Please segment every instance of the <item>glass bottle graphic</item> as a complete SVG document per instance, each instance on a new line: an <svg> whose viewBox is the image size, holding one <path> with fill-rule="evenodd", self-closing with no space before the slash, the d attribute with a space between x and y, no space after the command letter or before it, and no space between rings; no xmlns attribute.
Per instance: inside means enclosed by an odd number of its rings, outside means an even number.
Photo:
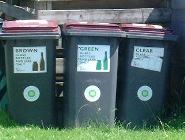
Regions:
<svg viewBox="0 0 185 140"><path fill-rule="evenodd" d="M103 62L103 68L104 70L108 70L108 62L107 51L105 51L105 54Z"/></svg>
<svg viewBox="0 0 185 140"><path fill-rule="evenodd" d="M45 61L43 56L43 52L41 52L40 67L40 71L44 71L45 69Z"/></svg>
<svg viewBox="0 0 185 140"><path fill-rule="evenodd" d="M101 70L101 67L102 63L101 65L101 60L97 60L96 66L96 70Z"/></svg>
<svg viewBox="0 0 185 140"><path fill-rule="evenodd" d="M38 64L35 60L32 65L32 71L38 71Z"/></svg>

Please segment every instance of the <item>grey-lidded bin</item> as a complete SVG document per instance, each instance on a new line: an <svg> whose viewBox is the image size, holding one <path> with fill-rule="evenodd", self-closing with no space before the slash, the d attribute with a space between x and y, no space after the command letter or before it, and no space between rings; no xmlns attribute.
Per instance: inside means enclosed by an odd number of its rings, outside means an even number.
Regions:
<svg viewBox="0 0 185 140"><path fill-rule="evenodd" d="M115 113L116 90L117 82L118 51L119 42L121 34L120 33L120 29L118 25L110 24L94 24L78 23L76 24L65 24L63 28L63 46L66 52L65 56L66 60L65 69L64 96L64 127L75 127L87 125L91 123L114 125Z"/></svg>
<svg viewBox="0 0 185 140"><path fill-rule="evenodd" d="M7 87L9 103L8 110L12 118L17 122L23 124L31 124L43 126L54 126L56 122L55 94L55 50L56 44L55 40L59 38L60 34L60 31L57 24L53 21L37 20L19 20L15 21L7 21L3 23L3 39L6 40L5 51L6 66L7 82Z"/></svg>
<svg viewBox="0 0 185 140"><path fill-rule="evenodd" d="M133 24L123 24L121 29L127 33L127 39L122 41L121 46L126 46L123 50L120 46L120 50L124 54L120 55L119 68L119 74L117 102L117 117L118 121L132 124L132 126L142 126L147 124L151 124L158 120L159 120L158 116L164 108L166 98L169 91L170 81L170 65L171 55L170 55L173 44L172 41L174 41L178 38L172 34L170 30L165 29L160 26L153 25Z"/></svg>

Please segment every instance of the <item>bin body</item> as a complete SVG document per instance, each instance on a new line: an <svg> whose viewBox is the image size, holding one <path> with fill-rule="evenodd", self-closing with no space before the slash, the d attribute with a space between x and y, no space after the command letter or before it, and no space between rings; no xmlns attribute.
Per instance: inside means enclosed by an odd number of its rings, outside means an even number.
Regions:
<svg viewBox="0 0 185 140"><path fill-rule="evenodd" d="M5 62L4 57L4 50L2 42L2 41L1 39L0 46L0 69L1 73L3 73L5 69L4 66L5 65L4 60Z"/></svg>
<svg viewBox="0 0 185 140"><path fill-rule="evenodd" d="M64 36L63 45L66 50L66 67L64 87L64 127L77 127L89 124L90 123L102 123L110 125L114 125L115 109L116 90L117 80L117 68L119 39L114 36L101 36L98 31L91 33L90 31L85 35L83 30L79 30L76 34L70 33L72 34ZM96 65L95 63L91 61L96 61ZM107 65L105 59L107 59ZM89 65L89 63L93 63Z"/></svg>
<svg viewBox="0 0 185 140"><path fill-rule="evenodd" d="M157 35L153 33L149 34L140 33L136 34L130 34L128 33L126 41L122 42L122 45L126 46L125 52L124 52L121 60L119 63L120 70L119 73L120 77L118 82L119 84L118 88L117 105L118 110L117 111L117 119L122 122L130 123L134 126L142 126L147 123L151 124L157 121L160 114L164 108L166 97L169 92L170 80L170 63L171 59L170 56L171 48L171 44L170 40L172 39L169 34L167 38L164 34Z"/></svg>
<svg viewBox="0 0 185 140"><path fill-rule="evenodd" d="M8 101L7 100L7 95L5 95L6 93L6 82L5 69L5 65L4 50L2 41L1 39L0 46L0 108L4 110L8 109L7 108Z"/></svg>
<svg viewBox="0 0 185 140"><path fill-rule="evenodd" d="M4 54L4 50L2 42L0 44L1 45L0 48L0 108L4 110L7 110L8 103L6 87L6 83L5 68L5 61Z"/></svg>
<svg viewBox="0 0 185 140"><path fill-rule="evenodd" d="M31 124L43 126L54 126L56 123L55 93L55 40L59 34L48 36L53 33L44 33L40 34L36 33L24 33L20 36L16 33L10 33L4 34L4 39L6 39L5 52L6 63L7 83L7 87L9 103L8 110L12 118L19 123L24 124Z"/></svg>
<svg viewBox="0 0 185 140"><path fill-rule="evenodd" d="M0 92L1 90L0 95L0 101L1 99L2 98L4 94L2 94L2 91L5 85L6 85L4 81L5 81L5 60L4 56L5 58L4 54L4 50L2 40L0 40Z"/></svg>
<svg viewBox="0 0 185 140"><path fill-rule="evenodd" d="M7 106L7 95L5 95L6 93L6 84L5 69L5 60L4 51L3 42L1 38L0 43L0 108L4 110L6 110ZM2 25L3 21L0 17L0 28L2 28Z"/></svg>

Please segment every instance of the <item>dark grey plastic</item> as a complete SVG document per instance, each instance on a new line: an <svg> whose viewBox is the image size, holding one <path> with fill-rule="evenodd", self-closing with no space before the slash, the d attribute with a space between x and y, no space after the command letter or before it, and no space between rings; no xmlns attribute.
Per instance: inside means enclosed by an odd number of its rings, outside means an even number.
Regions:
<svg viewBox="0 0 185 140"><path fill-rule="evenodd" d="M139 34L127 33L127 39L122 41L120 49L119 70L118 88L117 103L117 120L123 122L128 123L132 126L142 126L146 124L146 123L151 124L157 121L160 114L164 108L166 97L169 92L170 76L170 68L171 56L170 54L172 49L173 43L170 41L174 41L178 38L174 35L169 35L165 36L161 35L146 35L141 33ZM144 59L151 59L155 58L157 60L147 65L153 65L154 62L158 61L162 61L161 70L158 71L154 69L138 67L133 66L132 63L134 59L134 47L141 47L141 52L144 46L146 52L147 50L149 55L146 55ZM151 48L156 48L160 50L164 50L163 55L157 54L150 56ZM144 90L147 90L147 96L144 95ZM152 92L152 98L149 97ZM126 46L124 50L123 46Z"/></svg>
<svg viewBox="0 0 185 140"><path fill-rule="evenodd" d="M93 32L86 30L88 31L74 31L76 32L67 31L63 32L64 36L63 41L63 46L66 51L66 63L65 65L66 69L65 73L64 92L64 127L77 127L90 124L88 123L96 123L100 124L102 123L110 125L114 125L115 115L115 109L116 111L115 104L116 95L117 77L118 53L119 40L118 35L120 38L121 34L119 33L110 33L103 31L102 32L94 31ZM77 61L78 45L106 45L110 46L110 72L85 72L77 71ZM87 88L93 86L99 87L101 94L99 99L93 102L87 100L84 94ZM97 61L97 67L101 62Z"/></svg>
<svg viewBox="0 0 185 140"><path fill-rule="evenodd" d="M6 64L7 82L8 94L9 104L9 108L10 116L19 123L24 124L31 124L43 126L43 127L48 126L52 126L56 125L56 119L55 96L55 49L56 43L54 39L59 38L60 34L46 33L39 34L35 33L4 33L2 38L6 40L5 51ZM37 70L40 69L41 72L46 66L46 72L37 73L32 73L28 72L24 73L16 73L14 69L15 65L14 58L15 58L14 54L15 50L14 49L15 47L19 48L19 47L23 48L30 47L34 49L36 47L38 48L42 47L46 48L46 60L42 60L42 52L38 62L33 62L33 70ZM25 97L24 92L26 88L30 87L30 86L38 88L40 94L37 100L33 101L28 101ZM40 63L40 68L38 65ZM42 68L41 66L42 62Z"/></svg>

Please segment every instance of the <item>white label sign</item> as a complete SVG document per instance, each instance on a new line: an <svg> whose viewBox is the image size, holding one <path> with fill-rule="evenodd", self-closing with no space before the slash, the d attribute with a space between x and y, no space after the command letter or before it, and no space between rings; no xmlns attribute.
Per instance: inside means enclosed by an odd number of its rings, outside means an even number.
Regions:
<svg viewBox="0 0 185 140"><path fill-rule="evenodd" d="M47 63L46 52L46 48L45 46L42 46L38 47L14 47L13 49L14 73L43 73L47 72Z"/></svg>
<svg viewBox="0 0 185 140"><path fill-rule="evenodd" d="M110 72L110 46L108 45L78 45L77 60L77 71L80 72Z"/></svg>
<svg viewBox="0 0 185 140"><path fill-rule="evenodd" d="M86 99L90 102L94 102L98 100L99 100L99 99L101 95L100 89L96 86L92 85L90 86L88 86L85 90L84 95Z"/></svg>
<svg viewBox="0 0 185 140"><path fill-rule="evenodd" d="M34 102L34 101L38 100L38 99L40 96L40 92L38 88L34 86L29 86L25 88L23 92L23 95L26 100L30 102Z"/></svg>
<svg viewBox="0 0 185 140"><path fill-rule="evenodd" d="M164 48L150 47L146 47L134 46L134 51L133 58L131 64L131 66L141 68L160 72L162 67L163 60L164 59L160 58L164 56Z"/></svg>
<svg viewBox="0 0 185 140"><path fill-rule="evenodd" d="M149 101L152 97L153 93L152 89L148 86L143 86L139 88L137 92L137 94L138 98L142 101Z"/></svg>

